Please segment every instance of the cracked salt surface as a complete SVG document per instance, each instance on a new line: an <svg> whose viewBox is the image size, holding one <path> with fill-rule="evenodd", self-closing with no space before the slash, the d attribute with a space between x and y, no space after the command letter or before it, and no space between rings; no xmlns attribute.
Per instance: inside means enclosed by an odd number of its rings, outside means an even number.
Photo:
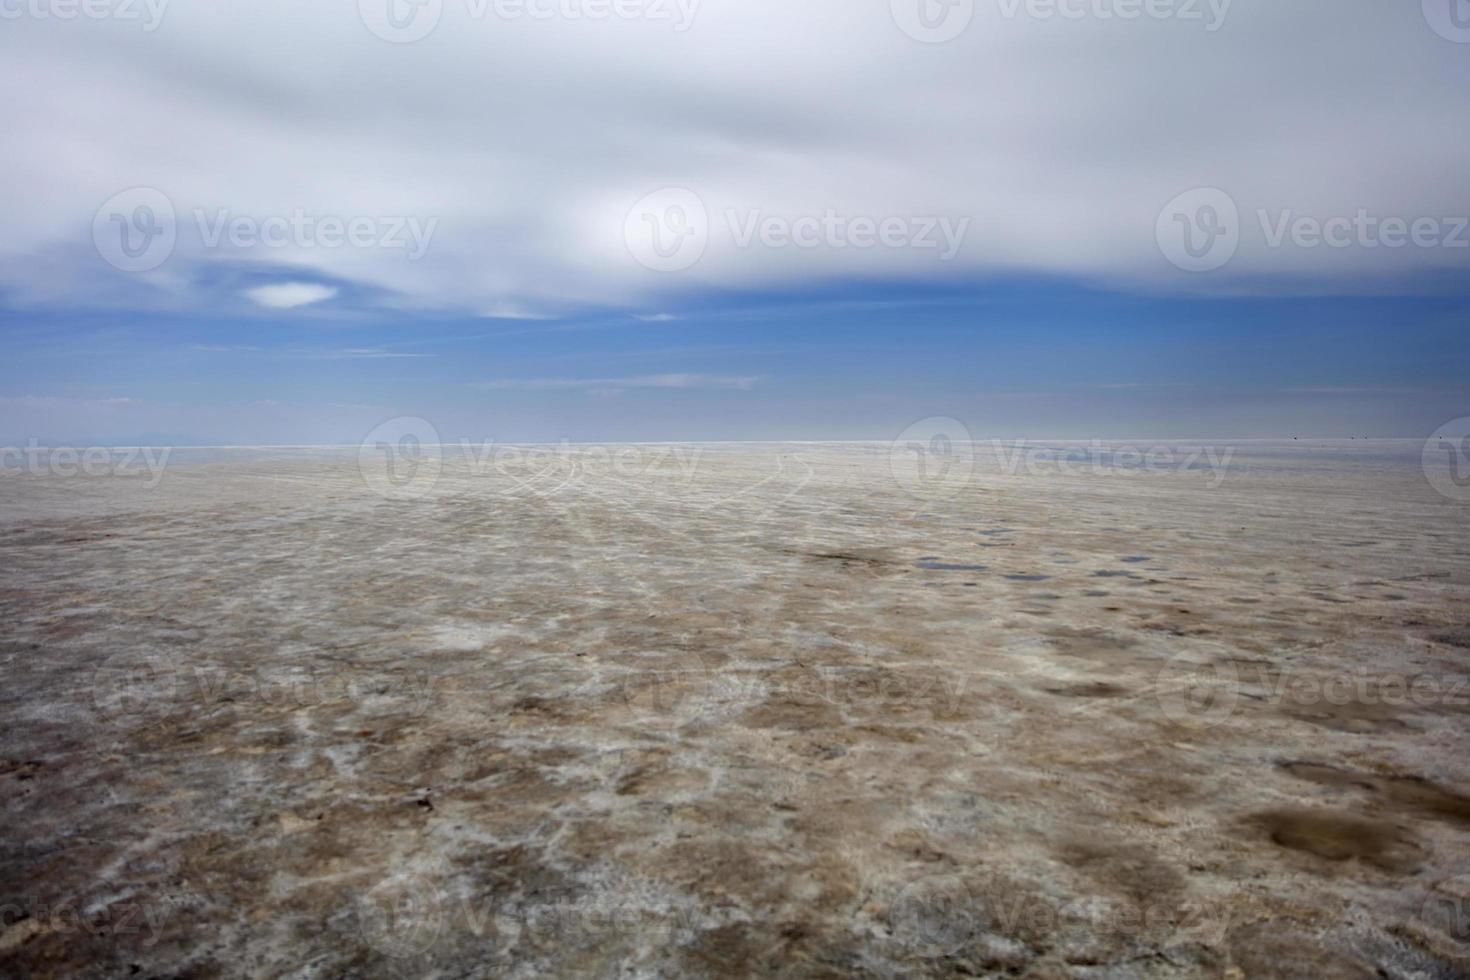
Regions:
<svg viewBox="0 0 1470 980"><path fill-rule="evenodd" d="M1445 978L1470 975L1470 941L1454 903L1470 902L1469 523L1423 482L1417 444L1313 448L1252 443L1220 484L1203 472L1011 473L983 454L964 493L919 500L894 481L884 445L699 446L697 467L624 474L571 454L548 480L445 466L431 494L402 502L371 493L352 454L229 453L169 468L161 485L30 476L0 481L0 725L6 733L0 779L10 836L0 855L0 972L7 975L890 976ZM983 569L962 559L990 543Z"/></svg>

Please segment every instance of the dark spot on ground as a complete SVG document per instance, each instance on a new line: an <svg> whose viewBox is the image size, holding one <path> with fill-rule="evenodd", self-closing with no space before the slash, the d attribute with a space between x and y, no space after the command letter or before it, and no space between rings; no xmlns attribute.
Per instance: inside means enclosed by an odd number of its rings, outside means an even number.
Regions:
<svg viewBox="0 0 1470 980"><path fill-rule="evenodd" d="M1255 815L1254 820L1278 846L1333 862L1361 861L1385 871L1408 872L1416 866L1422 849L1405 830L1385 822L1368 820L1332 811L1300 809L1278 809Z"/></svg>
<svg viewBox="0 0 1470 980"><path fill-rule="evenodd" d="M1098 681L1064 686L1045 688L1048 692L1059 696L1079 698L1113 698L1125 696L1129 693L1127 689L1117 685Z"/></svg>
<svg viewBox="0 0 1470 980"><path fill-rule="evenodd" d="M947 563L932 559L921 559L917 564L919 568L926 570L945 571L961 571L980 572L988 570L987 565Z"/></svg>
<svg viewBox="0 0 1470 980"><path fill-rule="evenodd" d="M1378 803L1392 805L1404 811L1462 824L1470 824L1470 798L1417 776L1392 774L1388 775L1361 772L1308 762L1292 761L1280 764L1282 769L1295 777L1324 786L1358 789L1374 794Z"/></svg>

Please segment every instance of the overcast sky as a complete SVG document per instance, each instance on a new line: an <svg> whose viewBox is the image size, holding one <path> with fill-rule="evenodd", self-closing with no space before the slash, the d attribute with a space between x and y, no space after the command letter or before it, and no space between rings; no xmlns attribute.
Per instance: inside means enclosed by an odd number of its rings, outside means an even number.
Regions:
<svg viewBox="0 0 1470 980"><path fill-rule="evenodd" d="M834 422L850 383L853 406L875 394L859 363L844 355L833 303L862 302L865 335L875 300L907 310L900 322L917 358L980 357L1051 329L1017 304L998 322L989 301L1039 295L1148 365L1149 384L1254 392L1284 388L1377 391L1348 412L1405 436L1461 402L1463 383L1435 372L1464 325L1470 255L1470 20L1446 0L802 0L250 0L0 0L0 117L5 233L0 239L0 327L14 367L3 382L4 438L126 434L132 426L230 440L308 434L346 440L371 416L430 410L449 385L462 394L452 413L467 427L533 417L555 395L557 424L505 436L589 438L608 395L636 394L640 407L613 436L695 438L701 433L658 424L660 401L705 392L708 415L760 420L720 436L879 435L917 415L977 412L974 391L951 413L904 392ZM1263 315L1293 342L1332 343L1317 327L1291 337L1313 298L1345 311L1356 296L1370 301L1422 364L1375 376L1368 353L1332 377L1196 376L1187 345L1163 371L1152 332L1173 316ZM175 365L196 380L224 382L254 356L308 368L258 372L255 385L211 384L191 395L145 369L121 378L95 365L58 369L79 347ZM741 323L780 300L783 334L803 356L764 358ZM1332 408L1263 421L1259 401L1197 425L1290 428L1294 421L1330 424ZM1090 411L1051 419L1045 428L1147 426L1143 401L1110 420ZM773 411L793 389L828 391L818 415ZM1055 296L1136 297L1133 318ZM299 404L297 413L265 427L241 405ZM325 426L327 389L355 412ZM115 418L124 404L153 404L148 420ZM1015 386L1042 392L1044 378L1023 377ZM1432 405L1403 391L1435 389Z"/></svg>

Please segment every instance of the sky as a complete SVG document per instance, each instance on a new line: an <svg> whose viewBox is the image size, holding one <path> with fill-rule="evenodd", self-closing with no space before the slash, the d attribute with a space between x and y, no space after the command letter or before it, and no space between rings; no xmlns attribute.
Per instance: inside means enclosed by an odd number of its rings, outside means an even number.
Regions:
<svg viewBox="0 0 1470 980"><path fill-rule="evenodd" d="M448 441L889 439L924 417L956 417L978 438L1421 437L1470 411L1470 138L1470 4L1462 0L465 0L335 0L221 5L197 0L0 0L1 192L6 217L0 248L0 444L354 444L387 418L422 416Z"/></svg>

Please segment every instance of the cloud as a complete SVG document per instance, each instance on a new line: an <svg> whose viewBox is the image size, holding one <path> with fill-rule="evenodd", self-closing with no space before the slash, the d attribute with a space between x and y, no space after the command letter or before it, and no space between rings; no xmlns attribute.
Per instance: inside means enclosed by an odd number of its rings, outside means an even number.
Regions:
<svg viewBox="0 0 1470 980"><path fill-rule="evenodd" d="M759 377L733 377L691 373L673 373L617 378L580 379L570 378L504 379L480 383L479 387L494 390L527 390L544 391L567 390L586 390L601 394L610 394L632 389L688 389L751 390L759 381Z"/></svg>
<svg viewBox="0 0 1470 980"><path fill-rule="evenodd" d="M492 319L537 321L557 319L554 315L534 312L512 303L500 303L492 309L481 314L483 318Z"/></svg>
<svg viewBox="0 0 1470 980"><path fill-rule="evenodd" d="M648 315L634 315L634 319L645 322L656 323L671 322L676 321L680 318L674 315L666 313L659 313Z"/></svg>
<svg viewBox="0 0 1470 980"><path fill-rule="evenodd" d="M704 0L691 23L495 18L496 4L445 3L436 30L413 44L389 44L364 27L357 4L261 0L244 5L172 5L156 31L98 21L19 18L0 31L0 84L27 97L0 101L0 130L9 133L0 192L7 233L0 247L0 286L10 303L210 309L219 300L200 271L223 264L291 269L303 279L349 283L391 310L490 311L496 317L557 316L589 307L656 310L694 292L796 288L847 279L965 282L996 275L1060 276L1146 289L1328 291L1466 270L1470 249L1271 246L1258 216L1373 216L1442 219L1470 212L1470 146L1456 126L1470 82L1470 49L1435 34L1417 3L1347 0L1234 3L1219 30L1208 30L1213 3L1144 5L1203 13L1203 19L1034 16L1041 4L977 4L970 27L946 44L923 44L898 29L892 3L838 0ZM737 231L753 220L819 218L830 210L847 220L972 220L959 254L943 263L936 248L739 245ZM1244 233L1236 258L1219 272L1189 276L1165 262L1154 234L1162 207L1187 190L1222 188L1238 204ZM178 233L171 257L155 272L126 274L103 263L90 236L101 203L137 185L158 188L173 203ZM653 272L636 262L623 235L633 203L667 186L692 190L708 217L708 247L682 272ZM362 246L324 247L318 238L239 248L200 233L198 216L225 213L261 224L303 214L319 232L326 220L371 224ZM398 221L440 219L424 255L391 244ZM1100 0L1067 10L1122 9L1117 0ZM374 79L372 99L342 79ZM279 58L281 36L308 57Z"/></svg>
<svg viewBox="0 0 1470 980"><path fill-rule="evenodd" d="M337 288L318 284L293 282L267 285L251 288L243 291L246 296L261 306L273 309L292 309L321 302L335 297L340 292Z"/></svg>

